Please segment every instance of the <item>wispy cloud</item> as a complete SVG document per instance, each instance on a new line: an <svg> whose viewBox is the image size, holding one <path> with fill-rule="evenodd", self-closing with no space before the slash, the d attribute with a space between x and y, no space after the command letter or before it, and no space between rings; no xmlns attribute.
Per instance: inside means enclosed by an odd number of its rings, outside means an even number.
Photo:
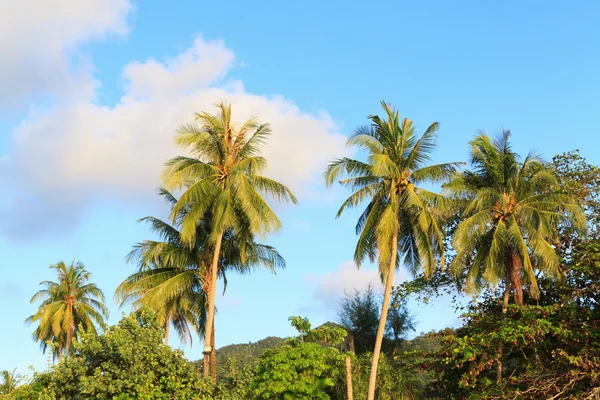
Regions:
<svg viewBox="0 0 600 400"><path fill-rule="evenodd" d="M24 289L20 286L12 282L8 282L0 286L0 298L7 300L21 298L24 294Z"/></svg>
<svg viewBox="0 0 600 400"><path fill-rule="evenodd" d="M372 267L363 266L360 270L353 261L347 261L338 267L335 271L326 273L319 275L308 275L307 279L310 285L314 288L313 295L313 299L319 304L329 309L337 307L341 299L346 293L350 293L356 290L361 291L366 289L370 285L375 291L383 291L383 287L378 270ZM408 275L403 269L395 274L394 285L398 284L407 279Z"/></svg>

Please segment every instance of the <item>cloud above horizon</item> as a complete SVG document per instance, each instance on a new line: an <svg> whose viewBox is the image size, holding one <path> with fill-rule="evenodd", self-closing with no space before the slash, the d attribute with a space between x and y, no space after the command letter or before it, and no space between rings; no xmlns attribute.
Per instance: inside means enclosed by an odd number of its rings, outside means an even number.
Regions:
<svg viewBox="0 0 600 400"><path fill-rule="evenodd" d="M92 66L84 55L79 50L82 44L90 41L101 40L111 35L121 36L127 34L128 30L127 18L133 8L129 0L80 0L75 2L68 0L58 0L42 2L34 0L5 0L0 3L0 86L0 109L12 109L47 96L57 99L92 95L96 82L90 78Z"/></svg>
<svg viewBox="0 0 600 400"><path fill-rule="evenodd" d="M48 106L38 105L30 108L25 117L11 133L9 153L0 158L0 179L8 183L9 192L0 203L0 232L12 239L27 239L47 233L65 232L76 226L85 211L98 202L109 201L128 206L153 204L155 189L160 183L159 177L165 160L181 152L173 146L173 135L178 126L191 121L194 112L202 110L212 111L214 102L225 100L232 104L234 121L243 121L255 115L262 121L271 123L273 132L263 152L270 165L265 174L290 186L299 196L308 195L321 178L321 172L329 160L345 153L345 137L337 132L335 125L326 113L316 115L302 111L294 103L279 95L263 96L247 92L242 82L227 79L229 71L235 66L235 54L221 41L209 41L197 36L189 48L172 58L135 61L123 66L124 93L115 105L101 105L94 100L103 88L93 77L93 68L70 68L67 50L75 48L87 40L101 38L111 33L124 34L129 30L125 19L132 6L125 0L111 0L111 15L100 1L89 0L73 11L78 23L71 29L56 35L52 42L58 56L48 57L29 48L27 53L36 54L33 64L50 61L61 74L41 74L39 88L53 92L54 98L62 98ZM10 63L11 54L20 52L17 46L2 44L4 52L0 59L1 68L19 70L20 59ZM28 97L32 89L25 83L27 75L12 75L11 79L19 96ZM44 21L49 28L60 23L66 16L50 13ZM72 79L78 87L86 89L73 94L60 82ZM85 25L90 12L100 13L100 21Z"/></svg>
<svg viewBox="0 0 600 400"><path fill-rule="evenodd" d="M377 292L383 293L383 287L378 270L374 267L370 267L364 266L359 269L353 261L346 261L339 266L336 270L318 275L307 275L307 282L314 288L313 295L313 300L318 303L324 305L329 309L334 309L347 292L349 294L355 291L363 291L370 286ZM408 274L403 268L395 272L393 284L396 285L408 279Z"/></svg>

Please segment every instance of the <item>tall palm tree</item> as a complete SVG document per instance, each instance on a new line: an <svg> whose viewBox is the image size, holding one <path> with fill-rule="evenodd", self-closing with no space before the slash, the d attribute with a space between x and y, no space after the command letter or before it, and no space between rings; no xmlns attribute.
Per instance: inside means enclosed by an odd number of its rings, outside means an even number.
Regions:
<svg viewBox="0 0 600 400"><path fill-rule="evenodd" d="M377 260L381 277L385 285L384 296L373 355L367 399L374 400L378 364L390 301L390 295L395 270L402 260L412 273L422 268L429 277L434 271L437 263L443 264L444 257L443 238L439 208L444 200L440 195L416 186L426 182L438 182L447 178L457 170L458 163L427 165L431 152L435 149L438 124L433 122L419 138L410 119L400 120L398 113L387 103L381 102L387 118L383 119L376 115L370 115L371 124L358 128L348 141L348 145L353 145L366 152L367 160L363 161L347 158L334 160L328 167L325 174L326 185L331 185L341 177L340 184L351 189L354 193L343 203L337 214L338 218L348 208L355 207L368 199L368 204L359 219L355 229L359 237L353 259L359 268L366 259L372 262Z"/></svg>
<svg viewBox="0 0 600 400"><path fill-rule="evenodd" d="M210 289L211 265L214 249L210 242L211 217L209 213L197 224L193 246L182 241L181 223L188 211L185 207L180 212L174 226L155 217L147 217L140 220L151 224L151 230L159 236L159 241L147 240L136 244L128 256L128 261L137 261L139 270L120 284L115 293L115 299L123 304L128 301L132 301L135 309L145 305L156 311L160 322L168 326L171 322L181 338L191 340L191 325L200 337L205 334L208 307L207 300ZM218 276L225 282L224 291L227 285L227 273L232 272L246 274L258 267L265 267L272 272L285 267L285 261L273 247L255 242L252 236L238 236L232 229L224 232L218 268ZM159 192L173 208L177 203L177 199L162 187ZM211 360L211 375L216 376L216 356L204 357ZM242 258L240 249L245 249L245 259ZM205 365L204 372L209 372Z"/></svg>
<svg viewBox="0 0 600 400"><path fill-rule="evenodd" d="M549 167L540 156L531 151L523 160L511 148L509 131L505 130L493 140L483 131L470 142L471 152L471 169L457 175L445 187L465 206L462 210L464 218L458 225L452 241L456 254L450 266L455 274L465 276L465 288L468 293L476 293L487 284L495 284L504 280L504 312L507 306L511 291L515 304L523 305L523 285L528 284L532 297L537 298L539 293L536 281L536 270L552 276L558 276L561 262L553 244L557 228L561 224L584 229L585 218L580 208L571 196L562 192L557 180Z"/></svg>
<svg viewBox="0 0 600 400"><path fill-rule="evenodd" d="M191 152L191 157L175 157L167 162L163 177L166 189L184 190L171 213L171 220L176 221L180 218L182 210L186 211L181 220L181 240L188 245L194 243L198 225L208 212L211 216L209 242L213 250L210 273L206 283L209 287L207 326L213 326L217 276L219 272L219 260L222 256L222 243L227 232L236 237L252 239L255 234L266 234L280 228L280 221L263 196L270 196L280 201L298 202L288 188L280 183L260 175L268 163L260 154L261 147L270 133L269 125L258 123L254 117L237 127L231 120L231 107L224 102L217 104L218 112L215 116L205 112L194 115L199 124L189 124L180 128L175 140L177 144ZM245 239L237 245L241 265L245 264L249 256L246 244L251 241ZM206 331L204 352L207 356L211 350L211 329Z"/></svg>
<svg viewBox="0 0 600 400"><path fill-rule="evenodd" d="M73 262L68 266L62 261L57 264L52 264L50 268L56 270L58 277L58 282L44 281L39 284L45 288L36 293L31 299L31 303L43 300L37 312L25 321L29 323L39 323L33 334L34 341L39 341L44 353L48 345L48 340L57 344L54 356L61 360L63 355L68 356L73 339L77 339L80 325L87 332L97 333L97 326L103 326L105 320L108 316L108 311L104 303L104 296L101 290L93 283L89 282L90 274L81 262Z"/></svg>

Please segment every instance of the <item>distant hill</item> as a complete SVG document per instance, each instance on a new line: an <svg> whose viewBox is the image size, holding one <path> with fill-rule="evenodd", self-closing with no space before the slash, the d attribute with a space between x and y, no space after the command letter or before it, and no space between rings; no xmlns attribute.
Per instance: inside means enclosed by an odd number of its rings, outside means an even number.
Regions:
<svg viewBox="0 0 600 400"><path fill-rule="evenodd" d="M248 367L253 368L264 351L268 349L278 347L285 344L286 338L270 336L255 342L228 345L217 349L217 375L218 379L222 378L227 372L227 360L235 360L239 368ZM397 353L416 351L414 350L429 352L437 350L441 344L439 338L424 333L410 340L405 340L401 342ZM203 359L191 362L197 370L202 371ZM420 373L419 380L427 381L432 378L429 373ZM341 325L331 322L327 322L314 329L324 326L341 327Z"/></svg>
<svg viewBox="0 0 600 400"><path fill-rule="evenodd" d="M259 358L266 349L278 347L285 344L285 338L271 336L255 342L250 342L246 344L234 344L222 347L217 349L217 374L218 378L222 377L226 371L227 364L227 360L231 359L236 360L239 367L250 366L248 367L253 367ZM192 362L196 369L202 371L203 359Z"/></svg>

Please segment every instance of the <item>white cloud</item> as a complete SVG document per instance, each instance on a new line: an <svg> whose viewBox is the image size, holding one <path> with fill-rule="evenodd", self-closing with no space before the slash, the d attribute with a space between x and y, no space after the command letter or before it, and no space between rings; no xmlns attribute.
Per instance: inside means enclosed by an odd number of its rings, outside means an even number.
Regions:
<svg viewBox="0 0 600 400"><path fill-rule="evenodd" d="M88 98L92 95L96 83L90 78L91 66L77 51L82 43L96 39L101 39L110 34L123 35L128 29L126 18L132 8L129 0L2 0L0 4L0 90L0 108L14 107L45 95L55 95L54 99L66 97Z"/></svg>
<svg viewBox="0 0 600 400"><path fill-rule="evenodd" d="M340 299L347 293L351 293L356 290L361 291L367 289L369 285L376 291L384 292L378 269L364 266L359 269L353 261L347 261L341 265L334 271L315 276L310 274L307 278L311 286L315 288L313 294L313 299L330 307L339 303ZM402 269L395 272L394 281L394 286L406 280L409 275Z"/></svg>
<svg viewBox="0 0 600 400"><path fill-rule="evenodd" d="M13 133L11 153L0 162L0 178L11 183L13 195L0 213L0 229L12 236L47 230L67 229L75 223L83 210L94 201L109 199L134 205L151 201L165 160L181 151L173 147L173 133L179 125L190 121L195 111L212 110L213 103L223 99L232 103L235 121L242 121L254 115L271 124L273 133L264 151L269 164L266 174L287 184L299 194L307 193L315 182L320 182L323 169L330 159L343 154L345 138L336 132L336 126L326 114L314 115L306 113L281 96L264 97L248 93L241 82L224 82L234 60L234 54L219 41L210 42L197 37L190 49L171 59L161 62L153 60L132 63L124 67L125 93L115 106L100 106L87 99L59 104L49 109L34 109Z"/></svg>

